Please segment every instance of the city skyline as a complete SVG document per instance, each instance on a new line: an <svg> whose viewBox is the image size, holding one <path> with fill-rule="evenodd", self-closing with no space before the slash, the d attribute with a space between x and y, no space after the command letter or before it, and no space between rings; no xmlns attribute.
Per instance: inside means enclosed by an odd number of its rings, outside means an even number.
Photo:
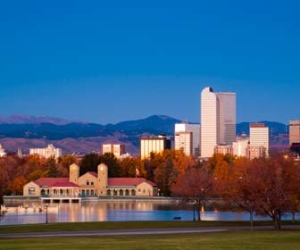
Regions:
<svg viewBox="0 0 300 250"><path fill-rule="evenodd" d="M289 124L289 120L299 120L299 111L295 108L300 92L299 48L300 38L299 32L300 20L297 12L300 4L296 1L286 1L280 5L268 0L262 2L257 0L246 3L235 0L225 3L220 0L203 2L195 1L153 1L149 2L133 1L112 1L103 3L98 1L50 1L14 1L2 2L0 10L0 87L0 115L8 116L16 114L57 117L71 120L93 122L101 124L117 123L122 121L140 119L153 115L166 115L179 119L198 123L200 119L199 101L202 88L210 86L217 92L227 91L236 93L236 123L245 122L274 121Z"/></svg>

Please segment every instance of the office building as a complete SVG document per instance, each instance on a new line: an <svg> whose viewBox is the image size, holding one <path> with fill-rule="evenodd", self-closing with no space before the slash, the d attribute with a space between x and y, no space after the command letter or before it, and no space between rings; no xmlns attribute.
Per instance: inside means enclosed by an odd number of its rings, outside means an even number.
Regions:
<svg viewBox="0 0 300 250"><path fill-rule="evenodd" d="M289 124L289 143L291 151L296 153L297 157L299 157L300 153L300 120L291 120Z"/></svg>
<svg viewBox="0 0 300 250"><path fill-rule="evenodd" d="M219 154L224 154L222 155L231 154L233 153L233 150L232 145L217 145L216 147L215 145L214 153Z"/></svg>
<svg viewBox="0 0 300 250"><path fill-rule="evenodd" d="M151 153L159 153L167 149L171 149L171 139L165 135L159 135L157 136L144 136L140 138L141 159L145 159L150 157L151 155Z"/></svg>
<svg viewBox="0 0 300 250"><path fill-rule="evenodd" d="M41 156L42 157L48 158L52 157L57 158L61 156L62 156L62 149L60 148L56 148L51 144L50 144L45 148L33 148L29 149L29 154L31 155L36 154Z"/></svg>
<svg viewBox="0 0 300 250"><path fill-rule="evenodd" d="M175 123L175 134L174 145L175 150L183 150L184 153L188 156L195 157L199 157L200 145L200 126L201 125L197 124L179 123Z"/></svg>
<svg viewBox="0 0 300 250"><path fill-rule="evenodd" d="M1 144L0 145L0 157L2 157L6 156L6 153L4 148L3 148Z"/></svg>
<svg viewBox="0 0 300 250"><path fill-rule="evenodd" d="M251 123L250 126L250 140L249 153L249 157L250 159L262 157L268 157L269 155L269 128L263 123Z"/></svg>
<svg viewBox="0 0 300 250"><path fill-rule="evenodd" d="M247 157L248 155L249 137L243 136L242 137L238 137L235 142L232 143L233 153L233 155L240 157Z"/></svg>
<svg viewBox="0 0 300 250"><path fill-rule="evenodd" d="M113 144L107 143L109 144L102 144L102 154L108 153L112 153L113 154L118 158L122 155L124 155L126 153L125 150L125 145L123 144Z"/></svg>
<svg viewBox="0 0 300 250"><path fill-rule="evenodd" d="M292 145L294 143L300 143L300 120L291 120L289 124L289 144Z"/></svg>
<svg viewBox="0 0 300 250"><path fill-rule="evenodd" d="M175 146L175 150L181 150L185 155L189 156L193 156L193 137L192 132L175 132L175 137L174 142Z"/></svg>
<svg viewBox="0 0 300 250"><path fill-rule="evenodd" d="M236 94L232 92L226 92L214 93L212 87L207 87L202 90L201 95L201 157L205 158L210 157L214 154L215 148L218 145L231 145L235 141L236 133Z"/></svg>

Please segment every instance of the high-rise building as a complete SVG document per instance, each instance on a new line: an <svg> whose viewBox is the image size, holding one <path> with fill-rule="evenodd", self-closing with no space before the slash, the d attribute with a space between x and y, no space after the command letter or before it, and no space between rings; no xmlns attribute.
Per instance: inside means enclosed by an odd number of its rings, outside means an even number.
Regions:
<svg viewBox="0 0 300 250"><path fill-rule="evenodd" d="M5 150L4 149L0 143L0 157L2 157L6 156Z"/></svg>
<svg viewBox="0 0 300 250"><path fill-rule="evenodd" d="M193 137L192 132L185 132L181 131L183 132L175 132L175 137L174 142L175 146L175 150L181 150L185 155L189 156L193 156Z"/></svg>
<svg viewBox="0 0 300 250"><path fill-rule="evenodd" d="M125 145L123 144L111 144L107 143L109 144L102 144L102 154L108 153L112 153L113 154L118 158L122 155L124 155L126 153L125 150Z"/></svg>
<svg viewBox="0 0 300 250"><path fill-rule="evenodd" d="M175 150L183 150L183 151L186 155L194 157L198 157L199 156L200 146L200 126L201 125L197 124L179 123L175 123L175 137L174 142L175 146Z"/></svg>
<svg viewBox="0 0 300 250"><path fill-rule="evenodd" d="M141 145L140 150L141 148L141 159L145 159L150 157L151 153L159 153L167 149L171 149L171 139L168 137L164 135L159 135L157 136L144 136L140 138L140 143Z"/></svg>
<svg viewBox="0 0 300 250"><path fill-rule="evenodd" d="M289 143L291 151L296 153L298 158L300 154L300 120L291 120L289 124Z"/></svg>
<svg viewBox="0 0 300 250"><path fill-rule="evenodd" d="M269 155L269 128L263 123L251 123L250 126L250 140L249 153L249 157L250 159L262 157L268 157Z"/></svg>
<svg viewBox="0 0 300 250"><path fill-rule="evenodd" d="M289 124L289 144L292 145L294 143L300 143L300 120L291 120Z"/></svg>
<svg viewBox="0 0 300 250"><path fill-rule="evenodd" d="M249 144L249 137L245 136L241 136L243 137L238 137L236 140L236 142L233 142L232 146L233 150L233 155L235 155L239 157L247 157L247 151Z"/></svg>
<svg viewBox="0 0 300 250"><path fill-rule="evenodd" d="M236 94L232 92L226 92L214 93L212 87L207 87L202 90L201 95L201 157L211 157L214 153L215 147L218 145L231 145L235 141L236 133Z"/></svg>
<svg viewBox="0 0 300 250"><path fill-rule="evenodd" d="M50 144L45 148L33 148L29 149L29 153L30 155L35 154L37 154L43 157L48 158L52 157L57 158L61 156L62 156L62 149L60 148L56 148L51 144Z"/></svg>

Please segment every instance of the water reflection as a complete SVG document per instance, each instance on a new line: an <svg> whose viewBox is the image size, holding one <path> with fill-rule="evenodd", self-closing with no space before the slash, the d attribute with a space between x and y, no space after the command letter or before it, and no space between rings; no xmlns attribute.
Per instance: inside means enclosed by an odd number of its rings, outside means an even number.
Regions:
<svg viewBox="0 0 300 250"><path fill-rule="evenodd" d="M181 220L192 221L194 217L193 207L189 205L180 204L169 201L115 201L84 201L79 204L51 204L48 208L48 223L63 222L80 222L103 221L137 221L172 220L176 217L180 217ZM0 218L0 225L25 224L46 223L46 214L44 209L40 210L31 208L41 206L41 203L34 202L25 205L29 207L18 212L14 209L10 208L6 214ZM229 212L207 211L201 211L201 220L249 220L249 214L244 212ZM269 219L267 218L256 218L254 219ZM299 216L299 215L298 213L296 220Z"/></svg>

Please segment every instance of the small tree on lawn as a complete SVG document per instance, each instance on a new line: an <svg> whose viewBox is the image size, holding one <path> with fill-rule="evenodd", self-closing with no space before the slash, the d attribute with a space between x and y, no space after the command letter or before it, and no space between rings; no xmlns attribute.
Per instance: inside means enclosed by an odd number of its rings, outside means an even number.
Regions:
<svg viewBox="0 0 300 250"><path fill-rule="evenodd" d="M178 176L176 183L172 187L172 196L182 197L185 201L191 200L195 202L197 210L198 220L201 221L201 215L200 211L202 206L205 206L207 200L213 196L213 189L212 176L206 169L202 168L188 168L184 174Z"/></svg>

